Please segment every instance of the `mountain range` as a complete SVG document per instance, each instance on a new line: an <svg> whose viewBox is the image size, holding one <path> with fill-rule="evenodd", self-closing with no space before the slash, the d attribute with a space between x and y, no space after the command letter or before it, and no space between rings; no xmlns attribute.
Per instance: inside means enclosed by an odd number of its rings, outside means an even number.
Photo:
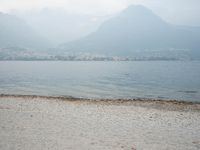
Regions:
<svg viewBox="0 0 200 150"><path fill-rule="evenodd" d="M22 19L13 15L0 13L0 57L11 58L10 55L17 54L21 51L19 58L24 58L20 56L25 52L25 56L34 54L35 56L40 55L42 50L42 56L46 56L44 58L40 56L40 59L44 59L48 54L48 59L58 55L68 58L67 54L73 56L77 55L81 57L84 56L97 56L115 57L147 59L173 59L177 60L184 59L182 60L200 59L200 27L177 26L172 24L169 24L157 15L147 8L139 5L137 6L133 5L103 22L97 30L94 30L94 25L91 31L93 32L79 39L64 43L57 46L53 47L55 43L49 41L47 37L41 35L41 32L45 27L49 29L43 32L53 32L47 35L53 39L53 35L57 32L56 28L62 27L62 29L58 29L59 34L63 34L64 35L59 35L62 40L68 32L64 32L63 28L66 26L61 23L70 23L71 21L64 17L63 15L63 22L58 21L55 25L51 25L48 20L52 21L51 18L42 17L38 18L39 22L35 22L39 27L42 26L39 31L31 26L31 22L29 19L28 23ZM80 27L74 25L78 22L74 17L74 24L70 28L74 30ZM47 10L44 16L49 13ZM77 33L76 32L76 37L71 37L77 39ZM55 17L58 16L62 17L62 16L56 14ZM37 15L33 18L37 20ZM67 37L65 41L70 41ZM88 29L86 33L90 33ZM16 58L12 56L12 60ZM57 40L56 43L60 43Z"/></svg>
<svg viewBox="0 0 200 150"><path fill-rule="evenodd" d="M148 55L155 55L163 57L164 56L169 55L170 57L174 55L181 55L181 57L200 58L200 28L198 27L176 26L168 23L163 20L158 16L148 9L142 6L131 6L126 9L112 18L104 22L97 31L81 39L63 44L58 47L64 51L75 53L87 53L102 54L110 56L127 56L131 57L134 56L138 56L142 57Z"/></svg>

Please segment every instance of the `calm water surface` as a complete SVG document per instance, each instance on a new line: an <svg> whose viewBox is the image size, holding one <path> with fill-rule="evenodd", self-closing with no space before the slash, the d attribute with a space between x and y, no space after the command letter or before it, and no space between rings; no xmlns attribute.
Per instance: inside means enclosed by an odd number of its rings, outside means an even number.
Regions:
<svg viewBox="0 0 200 150"><path fill-rule="evenodd" d="M193 101L200 101L200 62L198 61L185 62L173 61L147 61L125 62L91 62L49 61L0 61L0 93L9 94L32 94L37 95L64 96L68 96L92 98L150 98L173 99Z"/></svg>

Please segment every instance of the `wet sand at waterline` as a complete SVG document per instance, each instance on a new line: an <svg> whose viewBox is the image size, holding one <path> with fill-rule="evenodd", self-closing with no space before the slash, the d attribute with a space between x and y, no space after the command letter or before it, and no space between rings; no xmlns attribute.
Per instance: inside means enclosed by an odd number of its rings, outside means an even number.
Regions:
<svg viewBox="0 0 200 150"><path fill-rule="evenodd" d="M5 150L40 150L53 149L64 150L68 149L79 150L121 150L119 149L132 150L200 150L200 104L194 103L171 101L165 101L137 100L133 101L127 100L93 100L70 98L27 96L1 95L0 98L0 149Z"/></svg>

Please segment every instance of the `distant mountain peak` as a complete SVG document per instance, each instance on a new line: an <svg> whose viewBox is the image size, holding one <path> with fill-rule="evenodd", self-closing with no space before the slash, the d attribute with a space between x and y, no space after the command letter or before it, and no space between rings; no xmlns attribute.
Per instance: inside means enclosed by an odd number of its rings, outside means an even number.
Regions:
<svg viewBox="0 0 200 150"><path fill-rule="evenodd" d="M164 22L162 23L166 22L163 20L150 9L142 5L131 5L128 7L119 14L119 16L129 19L132 19L136 21L149 22Z"/></svg>
<svg viewBox="0 0 200 150"><path fill-rule="evenodd" d="M142 5L132 5L128 6L125 10L124 8L123 12L136 13L144 12L145 10L146 13L153 12L151 10L146 7Z"/></svg>
<svg viewBox="0 0 200 150"><path fill-rule="evenodd" d="M135 16L148 15L152 15L156 16L157 15L153 13L152 10L144 6L140 5L131 5L129 6L121 12L121 15L127 15L131 16L129 15Z"/></svg>

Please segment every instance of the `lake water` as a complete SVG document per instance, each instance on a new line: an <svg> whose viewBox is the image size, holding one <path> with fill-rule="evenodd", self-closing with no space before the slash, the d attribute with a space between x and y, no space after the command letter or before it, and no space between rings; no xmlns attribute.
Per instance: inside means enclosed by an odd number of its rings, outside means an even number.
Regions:
<svg viewBox="0 0 200 150"><path fill-rule="evenodd" d="M23 94L57 96L69 96L91 98L147 98L172 99L192 101L200 101L200 61L194 61L183 62L179 61L144 61L122 62L104 62L60 61L0 61L0 94Z"/></svg>

